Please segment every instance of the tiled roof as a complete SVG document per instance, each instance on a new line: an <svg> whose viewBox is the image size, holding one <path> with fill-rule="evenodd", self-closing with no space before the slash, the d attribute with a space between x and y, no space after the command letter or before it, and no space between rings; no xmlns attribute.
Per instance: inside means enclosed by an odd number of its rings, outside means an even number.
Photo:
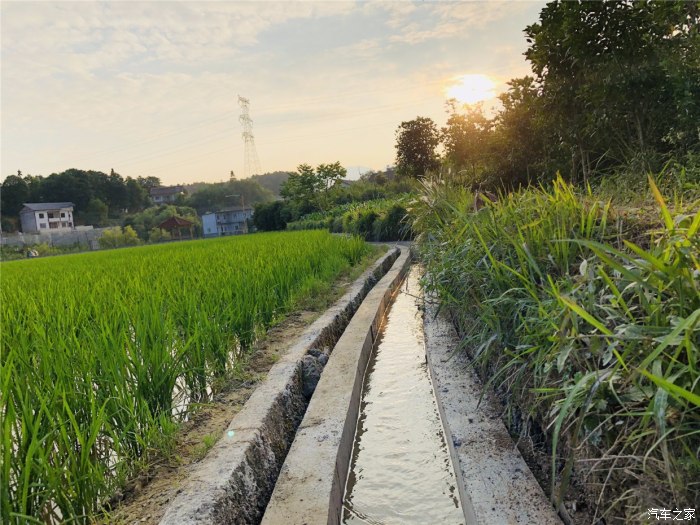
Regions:
<svg viewBox="0 0 700 525"><path fill-rule="evenodd" d="M234 206L230 207L224 208L215 213L227 212L248 211L252 211L254 207L248 206Z"/></svg>
<svg viewBox="0 0 700 525"><path fill-rule="evenodd" d="M185 190L184 186L179 185L175 186L155 187L150 189L150 196L167 196L176 194L184 192Z"/></svg>
<svg viewBox="0 0 700 525"><path fill-rule="evenodd" d="M174 216L167 219L161 223L158 227L162 229L170 229L178 227L188 227L193 226L194 223L185 219L175 216Z"/></svg>
<svg viewBox="0 0 700 525"><path fill-rule="evenodd" d="M56 203L24 203L24 208L20 211L39 211L56 210L66 208L73 208L74 204L71 202L60 202Z"/></svg>

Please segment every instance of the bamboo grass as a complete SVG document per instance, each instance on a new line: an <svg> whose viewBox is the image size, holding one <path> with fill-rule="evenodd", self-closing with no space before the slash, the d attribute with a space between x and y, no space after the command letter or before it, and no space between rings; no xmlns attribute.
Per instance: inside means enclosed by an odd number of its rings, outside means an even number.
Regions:
<svg viewBox="0 0 700 525"><path fill-rule="evenodd" d="M700 496L700 371L698 367L700 341L700 202L680 203L672 211L651 178L648 182L657 205L657 228L648 232L642 246L625 236L636 227L608 200L600 202L590 190L582 194L559 178L549 187L533 188L506 195L476 212L472 194L440 181L426 181L422 198L413 204L414 226L420 232L421 252L429 271L426 284L452 313L481 370L501 392L507 392L509 415L524 409L524 419L534 420L545 432L551 448L550 491L555 508L561 508L575 471L587 490L596 494L594 514L610 523L627 523L645 520L647 507L691 508Z"/></svg>

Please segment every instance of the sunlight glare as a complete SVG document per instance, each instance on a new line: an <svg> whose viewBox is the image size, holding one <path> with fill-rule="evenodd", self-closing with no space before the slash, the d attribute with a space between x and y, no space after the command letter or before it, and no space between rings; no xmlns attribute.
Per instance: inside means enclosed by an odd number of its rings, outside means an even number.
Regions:
<svg viewBox="0 0 700 525"><path fill-rule="evenodd" d="M497 84L487 76L482 74L468 74L456 77L452 79L452 84L446 90L447 98L453 98L462 103L467 104L473 104L496 97L495 88Z"/></svg>

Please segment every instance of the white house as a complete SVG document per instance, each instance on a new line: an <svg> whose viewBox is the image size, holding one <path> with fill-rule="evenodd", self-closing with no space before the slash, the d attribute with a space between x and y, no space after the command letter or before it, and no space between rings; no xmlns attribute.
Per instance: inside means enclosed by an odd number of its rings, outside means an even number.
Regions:
<svg viewBox="0 0 700 525"><path fill-rule="evenodd" d="M46 233L58 231L70 231L74 230L73 212L74 204L70 202L62 202L58 203L25 203L20 212L21 228L23 233Z"/></svg>
<svg viewBox="0 0 700 525"><path fill-rule="evenodd" d="M248 233L248 220L252 218L253 214L253 208L249 206L233 206L219 211L202 215L202 225L204 237L211 237L243 234Z"/></svg>

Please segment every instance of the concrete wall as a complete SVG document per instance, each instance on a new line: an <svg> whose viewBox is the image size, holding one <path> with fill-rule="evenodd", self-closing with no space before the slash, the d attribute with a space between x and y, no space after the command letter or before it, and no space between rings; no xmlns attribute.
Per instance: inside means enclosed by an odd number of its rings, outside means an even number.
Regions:
<svg viewBox="0 0 700 525"><path fill-rule="evenodd" d="M79 227L75 230L65 231L55 231L29 234L17 233L8 234L4 232L0 238L0 244L7 246L28 246L45 243L54 246L69 246L79 244L90 246L101 237L106 228Z"/></svg>
<svg viewBox="0 0 700 525"><path fill-rule="evenodd" d="M203 237L214 237L219 236L219 234L216 222L216 213L209 213L201 216L202 222Z"/></svg>
<svg viewBox="0 0 700 525"><path fill-rule="evenodd" d="M439 315L437 298L431 297L425 303L424 329L428 364L436 397L458 481L458 487L468 525L502 524L515 525L563 525L513 441L501 419L503 408L477 377L467 352L462 348L460 339L450 321L443 315Z"/></svg>
<svg viewBox="0 0 700 525"><path fill-rule="evenodd" d="M38 232L38 226L36 222L36 216L34 211L25 211L20 213L21 231L28 233L34 232Z"/></svg>

